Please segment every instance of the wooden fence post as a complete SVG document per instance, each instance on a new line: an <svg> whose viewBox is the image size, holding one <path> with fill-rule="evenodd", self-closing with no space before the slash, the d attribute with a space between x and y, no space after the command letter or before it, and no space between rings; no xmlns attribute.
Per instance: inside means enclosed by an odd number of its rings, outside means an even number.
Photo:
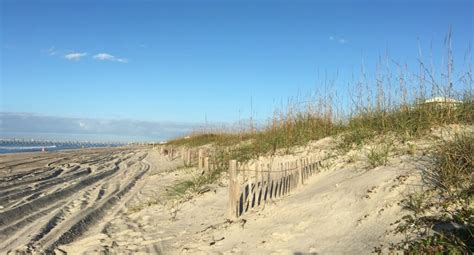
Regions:
<svg viewBox="0 0 474 255"><path fill-rule="evenodd" d="M267 163L266 169L267 181L267 189L265 199L265 204L267 199L269 200L273 197L272 193L273 189L273 183L271 178L271 174L270 172L271 168L270 163Z"/></svg>
<svg viewBox="0 0 474 255"><path fill-rule="evenodd" d="M192 150L190 149L188 149L187 154L187 159L188 165L191 165L192 163Z"/></svg>
<svg viewBox="0 0 474 255"><path fill-rule="evenodd" d="M304 158L302 158L300 159L301 167L300 165L301 169L301 184L303 185L305 181L305 163Z"/></svg>
<svg viewBox="0 0 474 255"><path fill-rule="evenodd" d="M209 157L204 157L204 170L205 172L209 172Z"/></svg>
<svg viewBox="0 0 474 255"><path fill-rule="evenodd" d="M203 169L204 167L203 151L204 150L200 149L198 151L198 169Z"/></svg>
<svg viewBox="0 0 474 255"><path fill-rule="evenodd" d="M290 162L286 162L285 173L284 171L285 176L283 178L284 183L283 187L285 191L285 195L288 194L288 181L287 183L288 178L288 174L291 168L291 166Z"/></svg>
<svg viewBox="0 0 474 255"><path fill-rule="evenodd" d="M238 213L238 206L237 199L239 195L238 189L237 174L237 161L235 160L230 160L229 163L229 202L228 215L229 219L233 221L237 219Z"/></svg>

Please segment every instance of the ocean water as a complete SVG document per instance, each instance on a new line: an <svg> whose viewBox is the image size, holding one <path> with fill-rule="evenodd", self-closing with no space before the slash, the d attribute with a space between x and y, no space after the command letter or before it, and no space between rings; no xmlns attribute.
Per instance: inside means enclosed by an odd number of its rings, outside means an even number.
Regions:
<svg viewBox="0 0 474 255"><path fill-rule="evenodd" d="M0 142L0 154L10 153L31 152L36 152L44 150L45 151L55 151L73 149L90 148L109 147L113 147L120 146L120 144L95 144L79 143L75 144L67 143L54 143L48 142L50 143L32 142L25 143L7 142Z"/></svg>

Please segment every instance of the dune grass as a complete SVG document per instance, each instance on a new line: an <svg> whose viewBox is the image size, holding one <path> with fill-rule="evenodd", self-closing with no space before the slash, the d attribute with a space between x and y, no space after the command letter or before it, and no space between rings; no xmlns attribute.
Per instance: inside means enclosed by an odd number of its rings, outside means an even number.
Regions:
<svg viewBox="0 0 474 255"><path fill-rule="evenodd" d="M445 141L439 144L433 154L434 166L427 172L428 187L422 192L409 195L404 202L404 207L414 214L405 216L401 224L397 226L397 231L404 234L409 234L407 239L401 243L396 245L395 248L410 254L473 254L474 248L474 134L462 134L449 141Z"/></svg>
<svg viewBox="0 0 474 255"><path fill-rule="evenodd" d="M425 105L408 105L385 111L376 111L358 114L350 118L346 123L342 121L323 118L312 113L300 113L280 119L273 119L271 124L262 130L242 132L235 134L224 133L198 134L186 139L182 138L171 141L170 145L200 146L210 144L216 147L232 147L231 153L236 159L246 160L267 154L275 154L279 149L288 152L294 146L303 145L313 140L317 140L329 136L340 135L341 139L340 147L346 149L360 145L376 136L388 134L394 134L403 141L426 135L432 127L451 124L474 124L474 103L468 98L455 106Z"/></svg>
<svg viewBox="0 0 474 255"><path fill-rule="evenodd" d="M233 159L244 161L263 155L273 155L279 153L290 153L294 146L304 145L311 141L330 136L338 137L340 150L344 153L356 147L362 146L376 137L390 136L403 142L422 137L429 134L432 128L451 124L474 125L474 98L472 92L473 80L470 65L455 75L451 49L447 49L447 64L445 70L435 74L435 68L427 66L420 56L418 72L410 72L405 66L395 65L396 72L389 68L381 72L378 64L373 81L367 80L367 76L363 71L360 81L353 85L349 104L342 104L337 98L337 92L328 92L316 98L311 98L304 104L297 102L289 103L284 110L276 111L274 115L263 128L257 129L252 128L235 131L197 131L185 138L174 139L168 144L179 146L196 146L211 145L215 151L212 156L219 166L206 177L199 177L190 183L183 184L187 190L206 183L214 182L227 168L228 160ZM410 253L463 252L473 252L473 201L474 187L472 158L473 152L473 134L444 143L438 148L434 158L435 166L430 176L441 201L439 206L444 209L442 215L438 214L437 222L453 222L460 226L460 232L440 233L434 234L428 230L414 239L409 240L398 247ZM428 219L421 214L429 207L426 196L407 197L407 209L414 211L414 215L404 218L408 225L427 230L433 227L433 218ZM381 144L368 152L368 163L373 167L387 164L390 148L386 145ZM444 101L427 103L426 98L448 98ZM450 33L446 41L450 46ZM449 102L452 97L457 102Z"/></svg>

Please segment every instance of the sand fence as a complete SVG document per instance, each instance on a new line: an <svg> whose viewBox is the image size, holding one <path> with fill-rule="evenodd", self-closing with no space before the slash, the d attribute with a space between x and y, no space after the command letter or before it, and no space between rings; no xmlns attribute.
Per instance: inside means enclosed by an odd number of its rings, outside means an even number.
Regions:
<svg viewBox="0 0 474 255"><path fill-rule="evenodd" d="M217 162L213 156L213 151L208 148L195 148L164 146L159 148L161 154L168 157L170 161L181 158L186 166L194 166L203 171L203 174L208 174L217 169L217 168L228 167L229 180L228 213L229 220L235 220L252 209L253 210L263 209L266 203L272 201L282 198L293 192L306 183L309 178L320 171L325 166L324 162L328 159L319 159L314 156L308 157L303 157L298 159L282 161L274 158L252 162L239 162L235 160L230 160L228 166L222 166L223 162Z"/></svg>
<svg viewBox="0 0 474 255"><path fill-rule="evenodd" d="M212 171L217 168L219 163L211 156L214 154L212 149L208 148L193 148L183 147L165 146L161 146L157 148L160 152L161 155L166 156L170 160L182 159L185 166L192 167L194 166L203 171L207 173Z"/></svg>
<svg viewBox="0 0 474 255"><path fill-rule="evenodd" d="M323 166L323 160L317 160L313 157L281 162L272 159L269 163L256 162L252 164L242 163L232 160L229 163L229 191L228 214L229 219L234 220L241 216L253 208L263 208L267 202L281 198L293 192L305 183L309 177L320 171Z"/></svg>

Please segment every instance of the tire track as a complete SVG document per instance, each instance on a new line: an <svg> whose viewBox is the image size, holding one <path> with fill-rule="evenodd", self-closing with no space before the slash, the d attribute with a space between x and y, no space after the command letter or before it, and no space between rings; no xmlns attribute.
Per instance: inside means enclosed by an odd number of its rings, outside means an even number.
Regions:
<svg viewBox="0 0 474 255"><path fill-rule="evenodd" d="M47 163L44 168L30 168L38 170L18 174L14 172L9 176L3 178L7 181L4 187L9 187L0 191L0 253L52 253L60 245L66 244L77 239L103 219L108 213L115 210L119 204L124 203L123 199L143 176L149 171L150 166L143 161L147 154L132 150L115 149L101 153L93 153L79 154L75 158L73 153L69 153L70 161L66 162L59 160L52 158L53 162ZM31 167L27 162L25 165L19 164L20 169ZM45 162L44 157L33 162Z"/></svg>
<svg viewBox="0 0 474 255"><path fill-rule="evenodd" d="M8 201L28 196L33 195L39 196L43 191L47 189L79 178L92 172L90 168L86 168L79 171L73 174L58 178L52 179L37 183L33 186L19 186L12 190L6 192L7 194L0 194L0 205L4 205L4 203L8 203ZM60 169L55 172L57 176L65 170ZM28 198L25 200L33 200Z"/></svg>
<svg viewBox="0 0 474 255"><path fill-rule="evenodd" d="M73 225L71 227L68 231L64 233L56 240L51 244L46 246L45 252L52 252L57 246L69 243L75 240L85 232L93 224L98 222L105 216L106 212L119 202L122 197L135 185L137 181L143 177L147 173L149 166L142 163L145 167L135 176L132 179L124 188L111 194L108 199L88 211L83 218Z"/></svg>

